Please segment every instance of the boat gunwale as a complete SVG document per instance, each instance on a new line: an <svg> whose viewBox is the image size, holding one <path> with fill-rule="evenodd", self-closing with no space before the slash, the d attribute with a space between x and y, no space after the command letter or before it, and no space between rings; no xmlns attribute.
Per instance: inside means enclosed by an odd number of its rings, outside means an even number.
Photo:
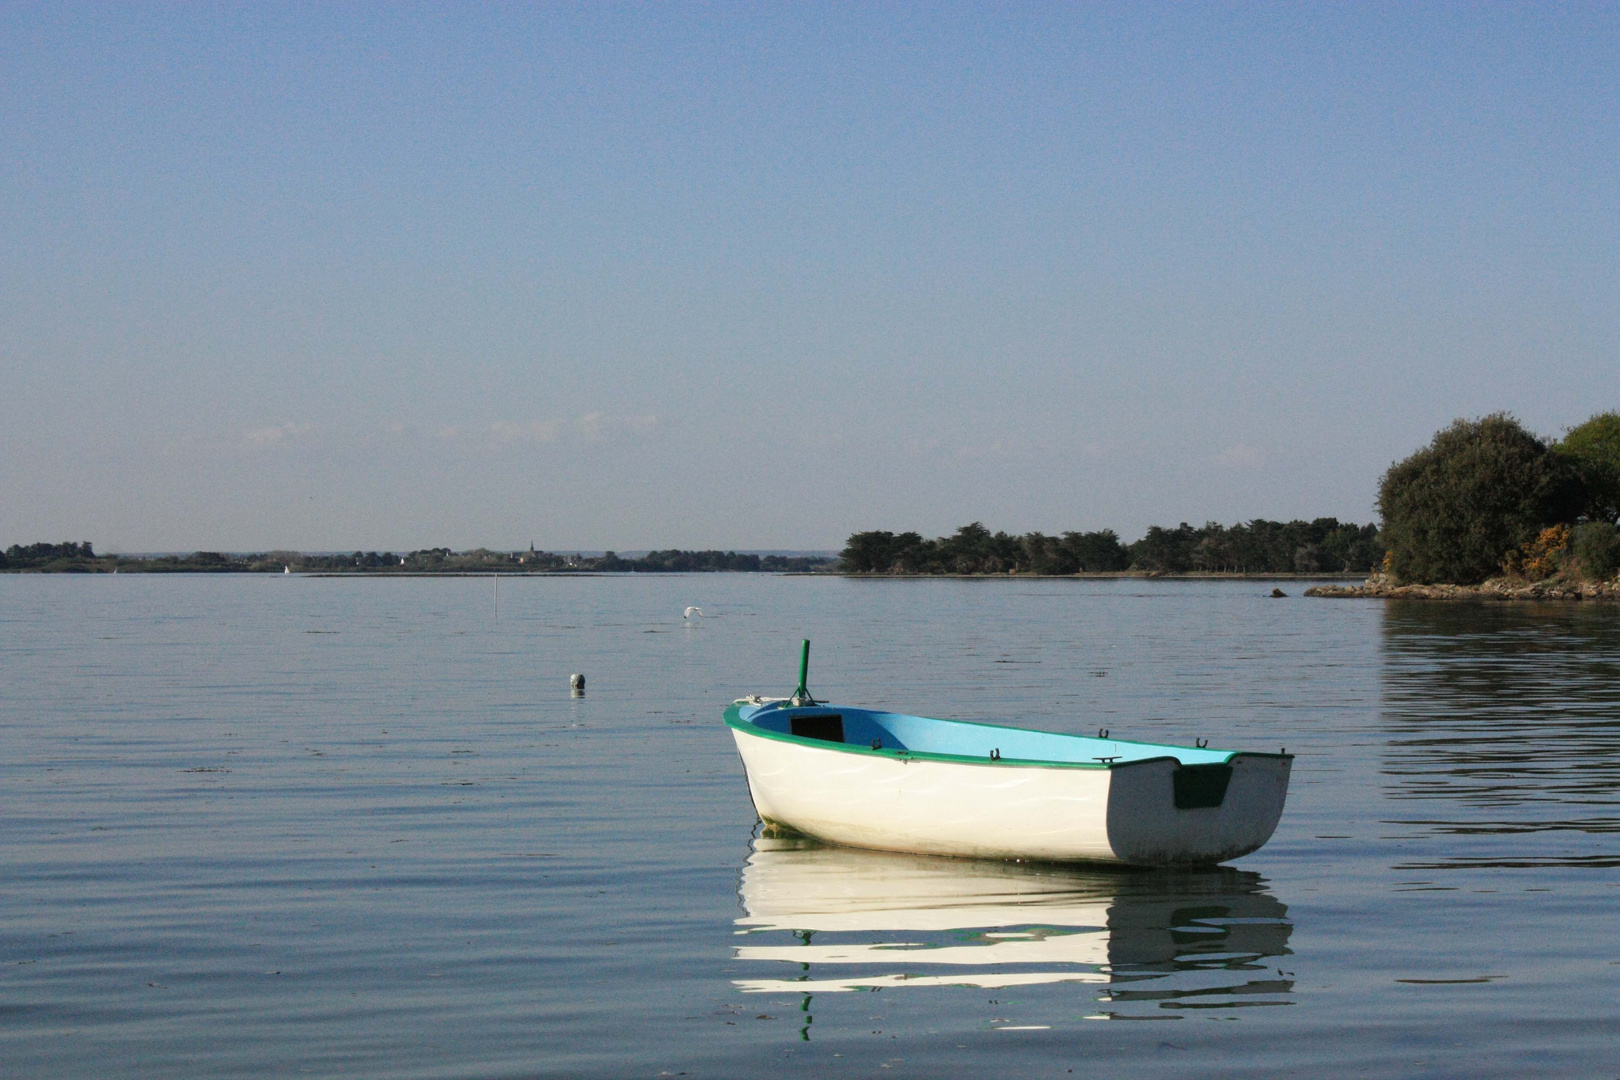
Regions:
<svg viewBox="0 0 1620 1080"><path fill-rule="evenodd" d="M902 761L925 761L995 767L1002 766L1073 769L1112 770L1163 761L1171 761L1182 767L1181 758L1169 753L1125 761L1107 762L972 756L903 749L877 748L857 743L834 742L767 729L740 717L741 703L735 703L724 709L723 720L731 729L762 738L812 748L881 757ZM886 715L906 715L921 719L1026 733L1031 732L1068 738L1085 739L1092 737L976 721L955 720L890 713ZM1210 764L1230 764L1239 756L1293 760L1293 754L1235 750L1227 752L1224 761ZM1107 742L1168 749L1207 749L1111 738ZM862 709L856 706L839 706L819 702L813 707L831 709L848 708L883 714L883 710Z"/></svg>

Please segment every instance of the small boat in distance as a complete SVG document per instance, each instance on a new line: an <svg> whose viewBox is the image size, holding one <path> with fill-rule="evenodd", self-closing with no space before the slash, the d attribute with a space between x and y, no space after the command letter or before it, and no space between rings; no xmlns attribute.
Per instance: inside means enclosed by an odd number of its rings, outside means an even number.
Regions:
<svg viewBox="0 0 1620 1080"><path fill-rule="evenodd" d="M1254 852L1270 838L1283 812L1293 755L1146 743L1110 738L1106 730L1089 737L840 706L815 701L806 689L809 641L803 642L799 688L790 699L740 698L723 714L737 744L756 811L767 828L849 846L922 854L1061 862L1095 862L1139 866L1210 865Z"/></svg>

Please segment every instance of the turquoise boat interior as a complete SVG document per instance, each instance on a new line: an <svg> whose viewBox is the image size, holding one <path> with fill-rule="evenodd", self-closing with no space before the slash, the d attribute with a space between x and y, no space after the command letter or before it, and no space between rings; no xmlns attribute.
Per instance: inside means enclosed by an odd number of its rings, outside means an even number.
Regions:
<svg viewBox="0 0 1620 1080"><path fill-rule="evenodd" d="M1148 743L1113 738L1072 735L975 722L947 720L826 704L795 706L785 701L770 701L758 704L740 703L727 710L727 723L779 738L836 744L853 751L923 755L970 759L1099 766L1112 766L1150 759L1174 758L1183 765L1226 764L1235 751Z"/></svg>

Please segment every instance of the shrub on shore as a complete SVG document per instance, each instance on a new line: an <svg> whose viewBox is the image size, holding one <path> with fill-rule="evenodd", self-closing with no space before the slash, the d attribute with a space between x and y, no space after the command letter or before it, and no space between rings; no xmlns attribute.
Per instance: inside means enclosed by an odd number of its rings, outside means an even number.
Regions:
<svg viewBox="0 0 1620 1080"><path fill-rule="evenodd" d="M1534 540L1510 552L1503 561L1502 570L1508 574L1538 581L1551 576L1563 569L1569 555L1571 542L1571 530L1566 524L1557 524L1542 530Z"/></svg>
<svg viewBox="0 0 1620 1080"><path fill-rule="evenodd" d="M1590 521L1577 526L1573 532L1572 551L1585 575L1596 580L1609 580L1620 570L1620 531L1615 524L1605 521Z"/></svg>

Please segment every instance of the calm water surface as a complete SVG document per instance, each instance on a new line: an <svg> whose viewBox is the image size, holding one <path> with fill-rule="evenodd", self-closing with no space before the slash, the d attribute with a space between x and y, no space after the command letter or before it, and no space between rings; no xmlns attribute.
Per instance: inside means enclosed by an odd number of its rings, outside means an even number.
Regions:
<svg viewBox="0 0 1620 1080"><path fill-rule="evenodd" d="M1620 1076L1620 611L1605 608L1446 606L1267 598L1272 583L857 581L722 575L504 580L252 577L0 577L0 1074L8 1077L308 1075L354 1077L1173 1075L1177 1076ZM1272 843L1229 867L1197 872L1118 872L906 857L755 840L755 817L720 708L740 694L791 690L799 638L815 640L811 688L837 701L1056 729L1297 753L1290 803ZM569 697L572 671L588 675L587 696Z"/></svg>

